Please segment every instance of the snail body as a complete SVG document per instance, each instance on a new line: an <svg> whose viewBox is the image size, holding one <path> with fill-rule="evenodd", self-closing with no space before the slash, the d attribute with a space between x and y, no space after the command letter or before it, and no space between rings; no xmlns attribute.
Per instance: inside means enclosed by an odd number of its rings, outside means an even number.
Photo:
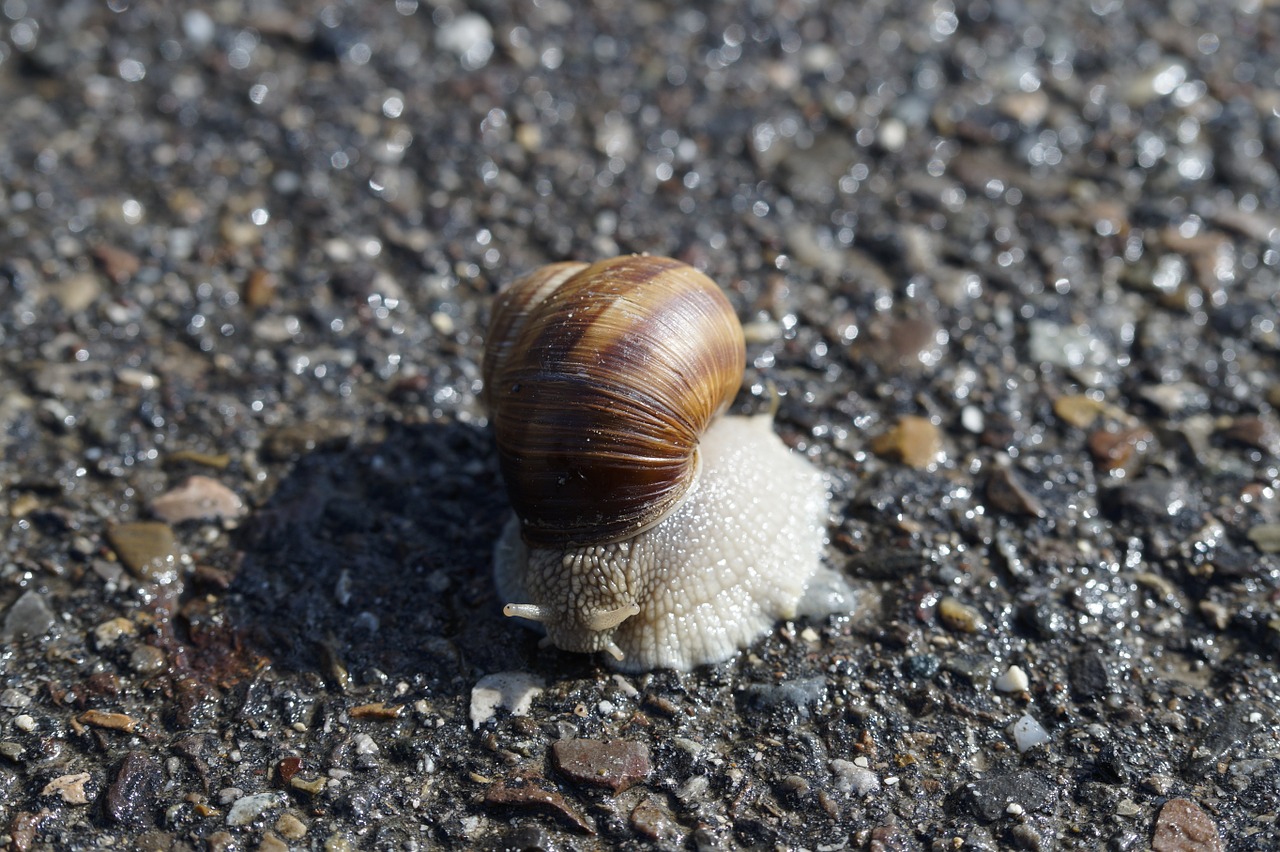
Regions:
<svg viewBox="0 0 1280 852"><path fill-rule="evenodd" d="M770 416L723 416L741 384L746 357L741 325L719 287L699 272L670 258L631 256L587 264L552 264L520 279L500 294L491 322L484 363L485 398L492 415L501 468L515 512L495 548L495 579L508 614L542 626L547 643L572 652L607 652L621 670L635 671L664 667L683 670L728 658L780 621L799 614L821 568L828 494L819 473L772 432Z"/></svg>

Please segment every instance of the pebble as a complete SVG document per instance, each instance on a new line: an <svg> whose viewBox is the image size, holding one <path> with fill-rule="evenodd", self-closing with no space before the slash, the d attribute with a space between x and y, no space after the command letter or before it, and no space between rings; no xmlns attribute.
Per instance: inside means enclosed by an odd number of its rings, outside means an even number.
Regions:
<svg viewBox="0 0 1280 852"><path fill-rule="evenodd" d="M859 765L853 762L841 759L834 759L829 762L829 767L836 779L836 787L839 791L865 797L880 790L880 780L878 775L870 769Z"/></svg>
<svg viewBox="0 0 1280 852"><path fill-rule="evenodd" d="M758 710L768 710L787 708L796 710L802 718L809 719L812 709L822 700L826 687L826 680L820 676L810 678L796 678L776 683L758 683L748 684L742 694L743 702L746 706Z"/></svg>
<svg viewBox="0 0 1280 852"><path fill-rule="evenodd" d="M130 654L129 666L135 672L144 676L154 675L164 670L167 664L166 656L162 650L150 645L137 645Z"/></svg>
<svg viewBox="0 0 1280 852"><path fill-rule="evenodd" d="M264 833L257 846L257 852L288 852L289 848L288 844L273 832L268 831Z"/></svg>
<svg viewBox="0 0 1280 852"><path fill-rule="evenodd" d="M557 770L574 781L602 787L616 794L647 780L652 770L648 746L630 741L607 741L591 739L558 740L552 747L552 758Z"/></svg>
<svg viewBox="0 0 1280 852"><path fill-rule="evenodd" d="M265 812L273 808L282 806L287 803L283 793L275 791L270 791L244 796L236 799L228 811L226 818L226 824L233 827L249 825Z"/></svg>
<svg viewBox="0 0 1280 852"><path fill-rule="evenodd" d="M1104 403L1086 395L1070 395L1057 398L1053 405L1055 414L1065 422L1077 428L1085 429L1093 424L1106 407Z"/></svg>
<svg viewBox="0 0 1280 852"><path fill-rule="evenodd" d="M994 685L998 691L1006 693L1019 693L1027 691L1029 687L1029 679L1027 673L1019 666L1013 665L997 678Z"/></svg>
<svg viewBox="0 0 1280 852"><path fill-rule="evenodd" d="M244 504L237 494L217 480L202 475L193 475L177 487L155 498L150 509L156 517L170 525L190 520L207 519L237 519L244 514Z"/></svg>
<svg viewBox="0 0 1280 852"><path fill-rule="evenodd" d="M942 443L940 431L931 421L926 418L915 416L904 416L888 431L874 439L871 444L873 451L882 456L899 460L913 468L922 470L928 468L938 460L942 452Z"/></svg>
<svg viewBox="0 0 1280 852"><path fill-rule="evenodd" d="M1154 405L1167 415L1172 415L1209 408L1209 398L1205 389L1195 383L1183 381L1157 384L1144 386L1138 393L1142 398Z"/></svg>
<svg viewBox="0 0 1280 852"><path fill-rule="evenodd" d="M1085 383L1093 386L1101 383L1102 377L1095 368L1111 365L1115 359L1103 341L1096 337L1088 326L1080 325L1065 327L1046 320L1033 320L1028 324L1029 334L1029 356L1034 363L1047 363L1082 373L1082 378L1091 379Z"/></svg>
<svg viewBox="0 0 1280 852"><path fill-rule="evenodd" d="M498 708L506 709L513 716L528 716L534 699L544 691L545 683L541 678L522 672L499 672L482 677L471 691L470 715L474 730L494 717Z"/></svg>
<svg viewBox="0 0 1280 852"><path fill-rule="evenodd" d="M457 16L443 26L437 31L435 41L438 48L456 54L466 69L473 70L483 67L488 61L494 51L492 27L486 18L476 13L464 13Z"/></svg>
<svg viewBox="0 0 1280 852"><path fill-rule="evenodd" d="M1039 745L1050 742L1050 737L1048 733L1038 721L1029 715L1023 715L1013 723L1010 729L1019 752L1023 753Z"/></svg>
<svg viewBox="0 0 1280 852"><path fill-rule="evenodd" d="M1030 770L992 774L964 785L961 789L958 799L969 811L983 821L992 822L1006 815L1010 804L1019 804L1024 812L1039 810L1051 804L1056 792L1056 786L1042 773Z"/></svg>
<svg viewBox="0 0 1280 852"><path fill-rule="evenodd" d="M122 639L137 636L137 627L130 619L123 617L116 617L97 625L93 630L93 635L96 647L101 650L111 647Z"/></svg>
<svg viewBox="0 0 1280 852"><path fill-rule="evenodd" d="M107 530L107 539L121 561L139 578L161 584L173 582L177 578L176 561L176 541L172 530L165 522L125 522L111 527Z"/></svg>
<svg viewBox="0 0 1280 852"><path fill-rule="evenodd" d="M29 589L21 594L9 608L5 615L3 626L0 630L0 639L6 642L21 638L43 636L56 624L56 618L48 604L46 596L33 589Z"/></svg>
<svg viewBox="0 0 1280 852"><path fill-rule="evenodd" d="M1011 468L1004 466L995 466L988 478L985 490L986 499L993 508L1007 515L1044 518L1046 514L1043 506L1038 499L1027 490L1016 473Z"/></svg>
<svg viewBox="0 0 1280 852"><path fill-rule="evenodd" d="M115 823L138 827L154 825L157 797L163 781L160 764L154 757L140 751L130 751L122 760L113 779L106 790L104 798L106 815Z"/></svg>
<svg viewBox="0 0 1280 852"><path fill-rule="evenodd" d="M1184 798L1175 798L1168 801L1163 805L1157 817L1151 847L1153 852L1221 852L1224 848L1215 823L1209 815L1194 802Z"/></svg>
<svg viewBox="0 0 1280 852"><path fill-rule="evenodd" d="M109 730L117 730L127 733L135 733L138 728L138 721L126 714L100 711L95 709L85 711L76 717L78 722L86 725Z"/></svg>
<svg viewBox="0 0 1280 852"><path fill-rule="evenodd" d="M1119 431L1097 430L1090 434L1088 441L1090 451L1096 463L1103 471L1110 473L1123 471L1127 473L1132 471L1141 457L1147 453L1154 441L1154 434L1143 426Z"/></svg>
<svg viewBox="0 0 1280 852"><path fill-rule="evenodd" d="M288 840L298 841L305 837L308 830L307 826L297 815L290 811L284 811L275 823L275 831Z"/></svg>
<svg viewBox="0 0 1280 852"><path fill-rule="evenodd" d="M583 834L595 834L594 828L588 820L565 800L564 796L546 779L534 774L525 774L493 783L486 791L484 801L490 805L523 808L546 813L558 819L568 827Z"/></svg>
<svg viewBox="0 0 1280 852"><path fill-rule="evenodd" d="M673 849L684 848L685 831L665 807L657 799L645 799L633 809L630 815L630 826L640 835L656 844L661 848L669 848Z"/></svg>
<svg viewBox="0 0 1280 852"><path fill-rule="evenodd" d="M91 775L86 772L58 776L47 783L41 791L41 796L57 795L65 803L75 805L88 804L89 800L84 786L91 780Z"/></svg>
<svg viewBox="0 0 1280 852"><path fill-rule="evenodd" d="M123 249L105 244L93 247L92 256L108 279L118 286L122 286L128 283L141 268L141 262L137 256Z"/></svg>
<svg viewBox="0 0 1280 852"><path fill-rule="evenodd" d="M250 307L256 309L264 308L274 300L279 286L278 277L273 273L260 267L251 271L246 280L243 291L243 296L246 304Z"/></svg>
<svg viewBox="0 0 1280 852"><path fill-rule="evenodd" d="M1280 456L1280 430L1271 422L1255 416L1233 418L1220 432L1223 438L1240 445L1259 450L1274 456Z"/></svg>
<svg viewBox="0 0 1280 852"><path fill-rule="evenodd" d="M1104 696L1111 691L1111 674L1107 667L1107 662L1100 650L1090 649L1078 655L1072 662L1067 676L1071 687L1071 694L1080 700L1091 700Z"/></svg>
<svg viewBox="0 0 1280 852"><path fill-rule="evenodd" d="M31 697L26 693L13 688L6 688L0 694L0 706L10 709L22 709L28 707L32 702Z"/></svg>
<svg viewBox="0 0 1280 852"><path fill-rule="evenodd" d="M1272 523L1270 524L1259 524L1252 527L1248 530L1247 537L1262 553L1280 553L1280 523Z"/></svg>
<svg viewBox="0 0 1280 852"><path fill-rule="evenodd" d="M945 596L938 603L938 615L943 624L953 631L973 634L985 629L985 623L978 610L951 596Z"/></svg>

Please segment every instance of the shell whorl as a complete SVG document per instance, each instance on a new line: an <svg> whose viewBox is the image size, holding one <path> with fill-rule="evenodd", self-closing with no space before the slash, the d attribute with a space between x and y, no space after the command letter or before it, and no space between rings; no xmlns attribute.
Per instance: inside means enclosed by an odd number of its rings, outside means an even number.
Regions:
<svg viewBox="0 0 1280 852"><path fill-rule="evenodd" d="M740 385L745 365L744 335L731 305L715 283L693 268L669 258L629 255L592 264L552 264L521 278L499 295L491 322L484 362L485 398L492 414L502 472L525 539L532 544L589 544L621 540L658 522L682 500L697 471L697 443L712 419L730 404Z"/></svg>

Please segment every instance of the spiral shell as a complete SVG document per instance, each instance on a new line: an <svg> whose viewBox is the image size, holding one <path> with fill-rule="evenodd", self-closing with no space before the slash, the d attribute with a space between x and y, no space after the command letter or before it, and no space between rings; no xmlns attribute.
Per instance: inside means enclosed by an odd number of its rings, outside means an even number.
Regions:
<svg viewBox="0 0 1280 852"><path fill-rule="evenodd" d="M731 305L715 283L695 269L668 257L624 256L591 264L563 263L548 265L516 281L498 297L486 343L484 373L486 401L492 414L501 468L525 541L532 545L596 544L622 540L657 523L680 503L697 474L699 440L711 421L729 405L740 386L745 366L744 335Z"/></svg>

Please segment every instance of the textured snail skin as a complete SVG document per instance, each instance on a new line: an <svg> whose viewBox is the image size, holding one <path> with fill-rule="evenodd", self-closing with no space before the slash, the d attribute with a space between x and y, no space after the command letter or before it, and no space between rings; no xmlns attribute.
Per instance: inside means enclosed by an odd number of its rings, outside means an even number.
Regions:
<svg viewBox="0 0 1280 852"><path fill-rule="evenodd" d="M609 651L617 669L632 672L661 668L684 670L729 658L782 620L796 617L811 583L831 582L835 573L821 567L828 496L820 474L801 456L791 451L772 430L771 415L749 417L724 416L713 422L699 445L701 468L683 501L658 524L626 540L597 545L529 546L523 541L519 523L513 518L495 549L495 578L503 600L533 603L550 644L571 652ZM617 625L597 630L591 621L603 613L616 613Z"/></svg>

